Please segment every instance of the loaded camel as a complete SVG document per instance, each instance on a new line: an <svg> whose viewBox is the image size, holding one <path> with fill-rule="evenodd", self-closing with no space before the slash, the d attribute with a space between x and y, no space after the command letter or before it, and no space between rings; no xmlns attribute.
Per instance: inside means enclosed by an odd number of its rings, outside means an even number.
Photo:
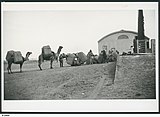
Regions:
<svg viewBox="0 0 160 117"><path fill-rule="evenodd" d="M58 63L58 58L61 51L63 47L61 46L60 45L57 51L57 53L56 53L52 51L51 50L51 54L50 55L45 57L42 52L40 56L39 54L38 61L38 65L40 69L41 70L42 70L41 65L43 61L44 63L44 60L50 60L50 69L54 68L52 66L52 64L55 59Z"/></svg>
<svg viewBox="0 0 160 117"><path fill-rule="evenodd" d="M16 52L12 51L8 51L7 56L6 54L6 59L8 63L8 68L7 66L8 74L11 73L13 73L11 69L11 67L12 63L16 64L20 64L20 72L22 72L22 66L25 61L29 60L30 53L31 54L33 53L31 52L27 52L25 57L21 56L22 57L22 61L15 62L14 59L14 53ZM10 52L11 52L11 53L10 54Z"/></svg>

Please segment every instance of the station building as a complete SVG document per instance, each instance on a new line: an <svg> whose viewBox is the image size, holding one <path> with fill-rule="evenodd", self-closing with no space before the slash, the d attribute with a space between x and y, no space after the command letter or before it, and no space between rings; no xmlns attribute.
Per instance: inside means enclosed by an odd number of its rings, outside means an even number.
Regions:
<svg viewBox="0 0 160 117"><path fill-rule="evenodd" d="M130 49L132 45L134 48L134 40L137 38L138 34L137 32L125 30L119 30L121 31L117 31L109 34L105 36L98 41L98 50L99 54L102 50L106 50L106 53L108 53L108 51L112 49L112 48L117 50L120 53L118 54L123 54L121 53L125 52L127 53ZM145 40L144 38L146 45L146 52L149 48L149 38L145 36Z"/></svg>

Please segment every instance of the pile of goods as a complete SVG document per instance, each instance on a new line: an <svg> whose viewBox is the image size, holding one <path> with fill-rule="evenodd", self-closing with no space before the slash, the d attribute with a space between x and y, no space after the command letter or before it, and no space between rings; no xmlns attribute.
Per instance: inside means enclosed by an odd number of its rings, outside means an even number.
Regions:
<svg viewBox="0 0 160 117"><path fill-rule="evenodd" d="M42 54L43 58L47 59L45 60L50 59L51 55L52 57L52 52L50 46L48 44L47 46L43 46L42 49Z"/></svg>
<svg viewBox="0 0 160 117"><path fill-rule="evenodd" d="M22 55L20 51L14 51L12 50L7 52L6 60L9 61L10 59L14 59L14 63L22 62L23 60L23 59Z"/></svg>
<svg viewBox="0 0 160 117"><path fill-rule="evenodd" d="M66 56L66 60L67 64L71 65L72 66L80 65L85 63L87 59L87 56L82 52L77 52L79 53L67 54Z"/></svg>

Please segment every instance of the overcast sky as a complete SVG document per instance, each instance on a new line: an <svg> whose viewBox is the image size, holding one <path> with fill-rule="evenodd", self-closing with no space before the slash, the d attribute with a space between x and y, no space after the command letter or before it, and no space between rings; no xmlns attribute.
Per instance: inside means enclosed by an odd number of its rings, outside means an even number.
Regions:
<svg viewBox="0 0 160 117"><path fill-rule="evenodd" d="M116 10L110 9L96 9L90 5L91 9L76 9L75 7L71 7L71 9L67 10L59 8L61 10L53 9L43 9L45 8L37 9L36 8L21 10L4 10L3 13L3 58L5 58L7 51L12 50L17 50L21 51L24 56L27 51L31 51L32 53L31 58L37 58L41 51L42 46L46 45L50 45L52 51L56 52L59 45L63 46L62 53L74 53L82 51L86 54L91 49L94 54L98 54L98 40L112 32L118 31L123 29L137 32L138 18L138 12L137 8L135 9L114 9ZM156 17L156 13L154 9L144 9L143 11L144 15L144 19L145 35L151 38L156 38L156 22L155 24Z"/></svg>

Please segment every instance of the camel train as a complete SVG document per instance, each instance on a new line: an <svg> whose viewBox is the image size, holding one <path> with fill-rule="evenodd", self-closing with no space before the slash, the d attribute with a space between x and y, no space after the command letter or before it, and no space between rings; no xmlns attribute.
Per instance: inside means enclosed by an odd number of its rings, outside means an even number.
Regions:
<svg viewBox="0 0 160 117"><path fill-rule="evenodd" d="M94 55L91 49L86 56L83 52L65 54L65 53L60 54L63 47L61 46L58 47L57 53L53 52L50 47L49 45L42 47L42 52L38 57L38 66L40 70L42 70L41 65L44 60L50 60L50 69L54 68L52 66L53 61L59 61L60 63L60 67L63 67L63 61L64 57L66 59L66 63L72 66L79 66L83 64L99 64L109 62L116 61L117 57L118 51L114 50L110 50L108 54L107 55L105 50L102 50L100 54L98 55ZM8 63L8 68L7 66L8 73L12 73L11 67L12 63L16 64L20 64L20 72L22 72L22 66L25 61L29 60L29 56L33 53L31 52L27 52L25 57L22 56L20 51L12 51L12 50L7 52L6 59Z"/></svg>
<svg viewBox="0 0 160 117"><path fill-rule="evenodd" d="M16 51L10 50L12 51L8 51L6 57L6 59L8 63L7 71L8 69L8 74L13 73L11 69L11 67L12 63L16 64L20 64L20 72L22 72L22 67L24 62L28 60L29 60L29 56L33 53L31 52L27 52L25 57L22 56L20 51Z"/></svg>
<svg viewBox="0 0 160 117"><path fill-rule="evenodd" d="M99 53L99 57L98 55L94 55L91 49L90 51L89 51L87 55L86 55L82 52L81 52L70 54L65 55L64 53L59 56L60 66L61 67L63 67L63 59L66 58L66 63L72 66L78 66L84 64L88 65L91 64L98 64L112 62L117 60L118 51L116 50L112 50L114 49L110 50L108 54L107 55L105 50L102 50L100 54Z"/></svg>

